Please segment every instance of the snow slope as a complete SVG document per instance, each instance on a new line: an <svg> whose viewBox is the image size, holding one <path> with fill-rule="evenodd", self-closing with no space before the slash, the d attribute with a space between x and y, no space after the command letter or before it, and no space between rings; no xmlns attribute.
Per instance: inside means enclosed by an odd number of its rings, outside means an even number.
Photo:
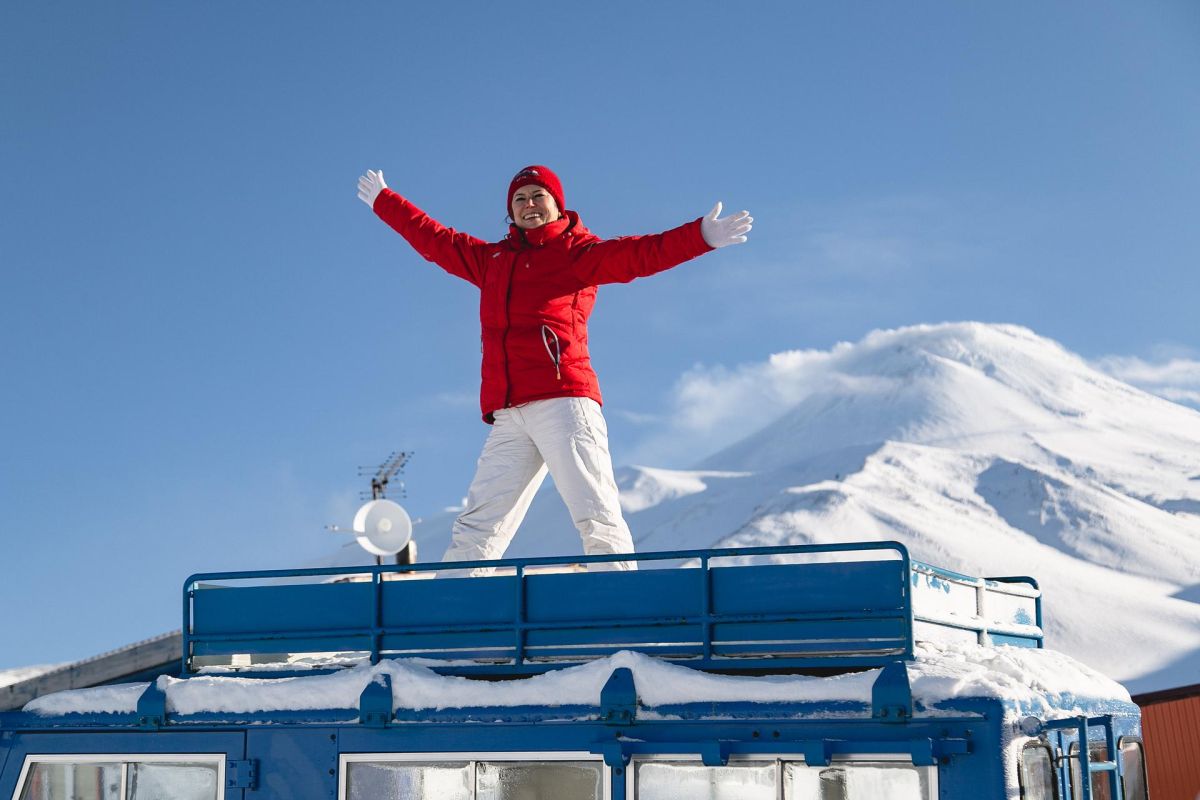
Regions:
<svg viewBox="0 0 1200 800"><path fill-rule="evenodd" d="M1100 372L1054 342L1016 326L956 323L873 332L859 342L821 352L795 351L770 357L771 380L755 381L755 370L742 370L729 394L741 408L778 409L758 430L706 457L692 471L632 466L618 470L624 508L639 550L892 539L904 543L916 559L975 575L1029 574L1044 587L1047 643L1124 682L1134 693L1200 682L1200 413L1136 389ZM550 484L540 494L508 555L579 553L578 537ZM445 548L452 513L420 522L415 533L423 560L436 559ZM343 563L363 563L352 545L334 560ZM720 384L710 394L715 405L722 403Z"/></svg>

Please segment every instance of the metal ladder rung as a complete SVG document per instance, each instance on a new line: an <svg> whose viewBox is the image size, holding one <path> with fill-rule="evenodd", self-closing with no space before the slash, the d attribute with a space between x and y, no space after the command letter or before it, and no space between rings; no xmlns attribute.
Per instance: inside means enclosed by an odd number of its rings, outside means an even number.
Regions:
<svg viewBox="0 0 1200 800"><path fill-rule="evenodd" d="M1089 772L1097 772L1112 771L1116 770L1116 761L1089 761Z"/></svg>

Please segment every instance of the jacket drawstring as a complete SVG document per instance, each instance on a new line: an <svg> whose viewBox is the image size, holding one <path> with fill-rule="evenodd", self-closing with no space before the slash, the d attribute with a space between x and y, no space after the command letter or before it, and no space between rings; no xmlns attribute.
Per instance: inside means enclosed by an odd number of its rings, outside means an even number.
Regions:
<svg viewBox="0 0 1200 800"><path fill-rule="evenodd" d="M548 326L544 324L541 327L543 343L547 352L554 364L556 369L556 380L562 381L560 367L561 351L560 342L556 333ZM551 350L551 344L547 337L547 333L553 340L553 350Z"/></svg>

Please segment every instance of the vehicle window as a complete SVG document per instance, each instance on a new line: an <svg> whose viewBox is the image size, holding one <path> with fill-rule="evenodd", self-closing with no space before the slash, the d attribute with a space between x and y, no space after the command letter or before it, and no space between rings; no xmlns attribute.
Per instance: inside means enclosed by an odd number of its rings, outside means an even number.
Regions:
<svg viewBox="0 0 1200 800"><path fill-rule="evenodd" d="M471 800L471 766L470 762L416 763L378 762L352 762L346 767L347 800L367 800L443 798L447 800Z"/></svg>
<svg viewBox="0 0 1200 800"><path fill-rule="evenodd" d="M130 800L211 800L217 797L218 772L216 764L156 763L134 763L129 765L127 795Z"/></svg>
<svg viewBox="0 0 1200 800"><path fill-rule="evenodd" d="M600 800L603 790L602 764L596 762L527 763L523 762L504 762L492 763L482 762L477 765L476 784L476 800L521 800L539 798L552 798L556 800Z"/></svg>
<svg viewBox="0 0 1200 800"><path fill-rule="evenodd" d="M722 767L709 767L693 762L646 761L635 764L636 800L679 800L689 798L703 798L707 800L809 800L928 800L931 796L931 770L897 762L848 762L827 767L810 766L797 762L750 761L739 764L734 762Z"/></svg>
<svg viewBox="0 0 1200 800"><path fill-rule="evenodd" d="M1077 799L1082 797L1081 788L1081 772L1080 763L1078 758L1079 746L1078 742L1073 742L1069 749L1069 755L1074 756L1071 760L1071 785L1072 797ZM1108 772L1094 772L1091 776L1091 794L1092 800L1112 800L1109 788ZM1107 747L1101 742L1091 742L1089 746L1089 757L1092 762L1108 760L1108 755Z"/></svg>
<svg viewBox="0 0 1200 800"><path fill-rule="evenodd" d="M708 767L698 763L644 761L635 766L636 800L680 800L684 798L704 798L708 800L776 800L776 766L774 761L715 767Z"/></svg>
<svg viewBox="0 0 1200 800"><path fill-rule="evenodd" d="M24 788L20 796L21 800L57 800L61 798L68 800L121 800L120 794L122 765L118 763L35 763L29 771Z"/></svg>
<svg viewBox="0 0 1200 800"><path fill-rule="evenodd" d="M927 771L904 763L857 763L835 764L829 767L812 767L799 763L785 763L783 773L785 800L876 800L881 797L890 800L922 800L931 796Z"/></svg>
<svg viewBox="0 0 1200 800"><path fill-rule="evenodd" d="M544 797L559 800L600 800L603 796L603 767L600 761L528 761L404 762L379 760L349 762L346 768L347 800L537 800Z"/></svg>
<svg viewBox="0 0 1200 800"><path fill-rule="evenodd" d="M33 762L29 768L19 798L25 800L217 800L221 797L219 762L212 756L203 761L161 760L152 756L134 760L108 761L102 756L93 761L81 756L78 761L57 759Z"/></svg>
<svg viewBox="0 0 1200 800"><path fill-rule="evenodd" d="M1053 755L1047 744L1035 742L1026 745L1022 752L1018 776L1022 800L1057 800L1057 781L1053 761Z"/></svg>
<svg viewBox="0 0 1200 800"><path fill-rule="evenodd" d="M1125 800L1147 800L1148 796L1143 746L1140 740L1124 737L1119 741L1123 788Z"/></svg>

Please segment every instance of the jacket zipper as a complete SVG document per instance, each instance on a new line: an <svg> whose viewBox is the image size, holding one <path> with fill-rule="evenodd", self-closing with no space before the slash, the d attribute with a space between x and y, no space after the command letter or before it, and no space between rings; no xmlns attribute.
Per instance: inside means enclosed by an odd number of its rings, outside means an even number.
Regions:
<svg viewBox="0 0 1200 800"><path fill-rule="evenodd" d="M510 407L511 387L511 380L509 368L509 355L507 349L507 341L511 327L510 307L513 277L515 273L520 255L519 250L511 262L511 268L508 272L504 308L504 316L505 326L502 338L502 346L501 351L504 359L505 389L504 408Z"/></svg>
<svg viewBox="0 0 1200 800"><path fill-rule="evenodd" d="M555 367L556 371L556 379L560 381L562 380L560 364L561 358L561 347L559 337L548 325L544 324L541 327L541 332L543 344ZM551 349L551 341L547 338L547 334L553 339L553 349Z"/></svg>

